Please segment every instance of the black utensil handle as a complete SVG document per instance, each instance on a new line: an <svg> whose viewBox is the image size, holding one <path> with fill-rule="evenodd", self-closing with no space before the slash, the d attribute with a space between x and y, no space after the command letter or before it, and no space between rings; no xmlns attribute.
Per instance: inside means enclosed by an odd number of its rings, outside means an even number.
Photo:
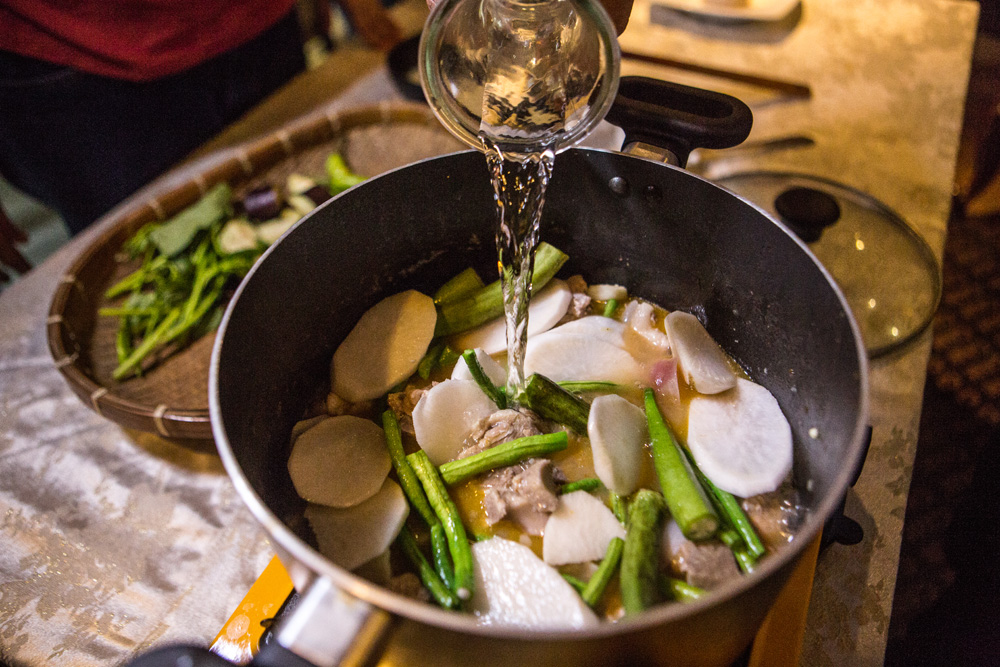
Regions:
<svg viewBox="0 0 1000 667"><path fill-rule="evenodd" d="M620 78L618 94L605 120L625 130L625 146L636 143L642 143L666 149L677 158L679 166L684 166L691 151L697 148L726 148L738 145L749 136L753 121L752 113L748 106L734 97L721 93L645 77L629 76Z"/></svg>

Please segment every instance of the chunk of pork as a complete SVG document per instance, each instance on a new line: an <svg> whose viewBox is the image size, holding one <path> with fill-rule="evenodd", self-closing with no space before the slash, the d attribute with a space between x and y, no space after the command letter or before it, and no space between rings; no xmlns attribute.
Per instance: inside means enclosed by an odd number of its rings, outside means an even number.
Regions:
<svg viewBox="0 0 1000 667"><path fill-rule="evenodd" d="M492 525L505 517L512 519L529 535L541 535L549 516L558 507L557 483L565 478L549 459L531 459L526 462L492 471L486 475L483 482L484 494L483 504L488 525Z"/></svg>

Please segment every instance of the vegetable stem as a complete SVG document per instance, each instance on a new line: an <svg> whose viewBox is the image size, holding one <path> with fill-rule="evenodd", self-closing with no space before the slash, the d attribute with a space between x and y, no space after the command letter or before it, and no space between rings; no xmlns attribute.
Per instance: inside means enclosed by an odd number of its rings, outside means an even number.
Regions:
<svg viewBox="0 0 1000 667"><path fill-rule="evenodd" d="M465 458L447 462L440 466L440 475L446 485L453 485L487 471L506 466L534 457L540 456L565 449L568 445L568 438L566 432L561 430L554 433L527 436L496 445L483 451Z"/></svg>
<svg viewBox="0 0 1000 667"><path fill-rule="evenodd" d="M668 508L685 536L692 540L704 540L714 535L719 525L719 520L708 498L699 483L688 461L658 409L653 391L648 388L645 392L645 407L655 468Z"/></svg>
<svg viewBox="0 0 1000 667"><path fill-rule="evenodd" d="M586 393L595 392L614 393L622 389L622 385L613 382L605 381L562 381L557 383L558 386L569 392L576 393Z"/></svg>
<svg viewBox="0 0 1000 667"><path fill-rule="evenodd" d="M611 508L613 513L622 525L627 525L628 513L626 500L618 494L610 490L609 495Z"/></svg>
<svg viewBox="0 0 1000 667"><path fill-rule="evenodd" d="M455 576L453 590L461 600L469 600L474 584L471 548L463 525L457 509L450 497L437 470L422 449L407 456L408 461L422 484L430 504L441 523L447 536L449 548L454 566Z"/></svg>
<svg viewBox="0 0 1000 667"><path fill-rule="evenodd" d="M625 542L620 537L614 537L609 543L605 555L596 571L589 580L581 595L585 602L592 607L600 600L621 559Z"/></svg>
<svg viewBox="0 0 1000 667"><path fill-rule="evenodd" d="M578 434L586 435L590 406L588 402L571 393L543 375L532 374L527 380L523 389L517 398L517 402L529 408L544 418L566 425Z"/></svg>
<svg viewBox="0 0 1000 667"><path fill-rule="evenodd" d="M588 583L575 576L567 573L560 573L563 579L568 583L582 596L583 591L586 589Z"/></svg>
<svg viewBox="0 0 1000 667"><path fill-rule="evenodd" d="M629 519L621 561L620 577L622 600L623 606L627 615L636 614L654 605L658 600L656 581L658 566L658 543L660 524L664 506L664 499L659 493L646 489L639 489L629 509Z"/></svg>
<svg viewBox="0 0 1000 667"><path fill-rule="evenodd" d="M610 299L606 302L603 314L604 317L612 317L618 306L618 301L615 299Z"/></svg>
<svg viewBox="0 0 1000 667"><path fill-rule="evenodd" d="M754 560L758 559L766 553L766 549L748 517L742 508L738 499L732 494L719 488L699 469L690 454L687 458L703 487L707 489L722 517L739 535L749 554Z"/></svg>
<svg viewBox="0 0 1000 667"><path fill-rule="evenodd" d="M585 478L579 480L567 483L561 486L558 491L559 495L567 494L575 491L582 490L589 492L599 489L602 485L599 479L595 478Z"/></svg>
<svg viewBox="0 0 1000 667"><path fill-rule="evenodd" d="M427 590L439 605L448 609L454 609L458 607L459 603L456 597L438 575L420 550L415 538L408 526L404 525L397 539L402 551L416 568L419 577Z"/></svg>
<svg viewBox="0 0 1000 667"><path fill-rule="evenodd" d="M435 304L441 304L453 301L466 296L484 287L484 283L476 271L471 266L449 280L437 290L433 296Z"/></svg>
<svg viewBox="0 0 1000 667"><path fill-rule="evenodd" d="M402 443L402 437L398 422L392 410L385 410L382 414L382 423L391 460L401 486L410 503L431 529L440 521L431 507L414 470L407 459Z"/></svg>
<svg viewBox="0 0 1000 667"><path fill-rule="evenodd" d="M430 528L430 538L433 562L436 570L441 579L451 588L454 586L454 570L450 560L447 536L440 521L436 521Z"/></svg>
<svg viewBox="0 0 1000 667"><path fill-rule="evenodd" d="M659 579L659 585L661 593L666 597L669 597L679 602L690 602L695 601L704 596L705 591L698 587L691 585L684 581L679 579L662 575Z"/></svg>
<svg viewBox="0 0 1000 667"><path fill-rule="evenodd" d="M487 376L477 358L475 350L469 349L464 351L462 355L473 378L480 388L501 411L507 407L506 394L498 389Z"/></svg>

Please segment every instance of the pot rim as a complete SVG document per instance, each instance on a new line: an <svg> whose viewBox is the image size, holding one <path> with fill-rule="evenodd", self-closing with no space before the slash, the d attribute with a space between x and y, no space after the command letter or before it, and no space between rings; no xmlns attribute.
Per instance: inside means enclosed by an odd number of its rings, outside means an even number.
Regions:
<svg viewBox="0 0 1000 667"><path fill-rule="evenodd" d="M209 367L209 410L212 430L219 456L240 498L278 546L316 576L328 578L345 593L398 616L447 630L487 637L533 641L568 641L597 638L645 630L722 605L741 596L781 570L794 564L806 548L820 533L827 518L834 512L851 485L866 442L869 417L868 358L857 323L844 295L830 274L801 239L777 218L747 199L703 177L676 166L604 149L572 148L567 150L606 153L650 161L707 183L753 208L789 236L819 269L837 296L852 332L859 364L859 409L847 449L849 463L838 472L828 494L810 513L792 542L764 560L761 566L752 573L727 582L698 601L681 604L659 604L636 617L575 630L534 630L508 626L484 626L476 623L476 617L466 613L450 611L394 593L336 565L300 538L274 514L253 488L243 471L228 438L218 400L218 370L227 327L244 288L274 249L317 211L328 206L355 188L337 195L297 222L280 239L267 249L241 282L227 307L217 332ZM366 183L405 169L417 168L423 163L477 151L469 150L431 158L400 167L371 178Z"/></svg>

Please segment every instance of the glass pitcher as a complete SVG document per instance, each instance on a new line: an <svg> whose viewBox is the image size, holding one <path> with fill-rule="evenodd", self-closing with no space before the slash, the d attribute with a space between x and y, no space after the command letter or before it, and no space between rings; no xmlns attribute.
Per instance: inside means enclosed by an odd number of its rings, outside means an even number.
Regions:
<svg viewBox="0 0 1000 667"><path fill-rule="evenodd" d="M616 95L621 60L614 25L603 7L595 0L442 0L432 10L421 37L419 68L425 94L435 114L454 135L473 148L483 150L483 138L512 152L525 154L547 149L561 150L580 142L606 114Z"/></svg>

